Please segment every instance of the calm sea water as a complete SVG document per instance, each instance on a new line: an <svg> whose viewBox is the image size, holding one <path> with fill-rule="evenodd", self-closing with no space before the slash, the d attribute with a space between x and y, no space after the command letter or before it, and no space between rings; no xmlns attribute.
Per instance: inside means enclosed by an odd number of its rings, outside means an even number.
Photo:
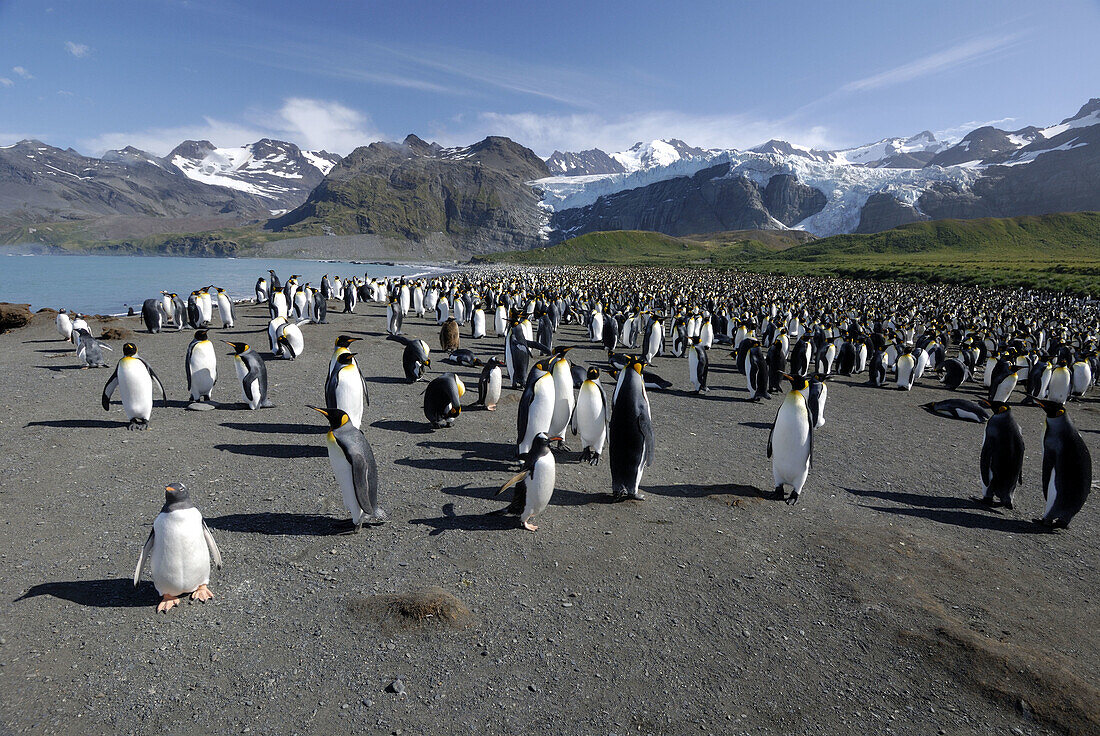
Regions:
<svg viewBox="0 0 1100 736"><path fill-rule="evenodd" d="M277 259L221 259L174 257L0 255L0 301L31 304L32 311L43 307L66 308L87 313L117 314L126 312L129 305L139 312L144 299L158 297L161 290L178 293L185 298L191 291L211 285L223 288L236 300L254 297L255 282L259 276L268 277L267 269L274 269L282 281L294 274L318 288L323 275L410 276L453 269L412 264L384 265L378 264Z"/></svg>

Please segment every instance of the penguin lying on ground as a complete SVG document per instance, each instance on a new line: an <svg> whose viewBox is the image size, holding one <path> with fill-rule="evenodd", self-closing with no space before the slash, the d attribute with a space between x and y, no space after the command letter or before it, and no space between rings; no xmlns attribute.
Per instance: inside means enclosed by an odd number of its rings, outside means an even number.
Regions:
<svg viewBox="0 0 1100 736"><path fill-rule="evenodd" d="M973 402L963 399L947 399L919 405L930 413L942 417L978 423L985 423L990 417L989 412Z"/></svg>

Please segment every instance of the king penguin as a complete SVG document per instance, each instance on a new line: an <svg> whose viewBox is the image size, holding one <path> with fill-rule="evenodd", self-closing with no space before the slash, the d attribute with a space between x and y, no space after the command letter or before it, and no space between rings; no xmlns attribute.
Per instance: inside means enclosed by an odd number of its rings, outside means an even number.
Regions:
<svg viewBox="0 0 1100 736"><path fill-rule="evenodd" d="M268 386L266 366L261 356L246 343L224 341L234 349L234 362L237 375L241 384L244 401L251 411L275 406L268 399L267 392Z"/></svg>
<svg viewBox="0 0 1100 736"><path fill-rule="evenodd" d="M654 430L649 402L642 374L643 362L633 358L630 363L620 371L612 400L612 410L609 426L609 449L613 496L619 499L631 498L640 500L644 497L640 490L643 468L652 464L655 448Z"/></svg>
<svg viewBox="0 0 1100 736"><path fill-rule="evenodd" d="M501 369L503 364L497 357L493 356L488 359L483 367L478 383L479 395L476 405L484 406L489 411L495 411L500 398L503 378Z"/></svg>
<svg viewBox="0 0 1100 736"><path fill-rule="evenodd" d="M185 362L185 370L188 389L193 402L211 402L211 393L217 379L217 368L216 353L205 329L199 329L194 334L194 338L188 346Z"/></svg>
<svg viewBox="0 0 1100 736"><path fill-rule="evenodd" d="M1001 504L1009 509L1013 508L1013 494L1018 485L1022 483L1022 470L1024 459L1024 441L1020 428L1006 402L986 402L992 412L987 422L980 452L980 477L983 493L979 501L990 506Z"/></svg>
<svg viewBox="0 0 1100 736"><path fill-rule="evenodd" d="M539 361L532 367L531 374L527 379L523 393L521 397L517 414L517 457L521 457L531 449L533 438L539 433L547 434L555 413L556 397L556 385L546 361Z"/></svg>
<svg viewBox="0 0 1100 736"><path fill-rule="evenodd" d="M433 428L448 428L452 426L455 420L461 413L461 398L465 392L465 386L459 377L452 373L447 373L432 380L425 389L423 408L425 416Z"/></svg>
<svg viewBox="0 0 1100 736"><path fill-rule="evenodd" d="M110 411L110 398L117 388L119 392L125 414L129 420L128 430L148 430L153 402L153 388L154 384L161 390L163 402L167 401L164 387L154 371L144 359L139 356L136 345L128 342L123 345L124 355L119 361L114 372L106 384L102 394L101 401L104 411Z"/></svg>
<svg viewBox="0 0 1100 736"><path fill-rule="evenodd" d="M580 436L582 445L581 462L586 462L594 466L598 464L607 437L608 410L606 396L599 381L600 371L594 367L588 369L585 380L581 384L570 424L572 433Z"/></svg>
<svg viewBox="0 0 1100 736"><path fill-rule="evenodd" d="M784 485L791 485L792 493L785 501L791 505L797 503L812 465L813 443L813 421L803 392L807 387L807 379L803 376L784 375L792 384L792 390L787 393L778 411L768 440L767 455L772 460L773 478L776 496L784 499Z"/></svg>
<svg viewBox="0 0 1100 736"><path fill-rule="evenodd" d="M317 407L310 407L328 418L327 448L331 466L341 489L342 500L356 532L360 530L364 522L382 523L388 516L378 503L378 474L376 461L372 449L363 432L352 424L346 413L337 408L322 409Z"/></svg>
<svg viewBox="0 0 1100 736"><path fill-rule="evenodd" d="M179 598L189 593L192 600L207 601L214 597L208 586L210 577L211 557L218 568L222 566L221 554L200 512L191 502L188 490L182 483L172 483L165 486L165 504L155 518L149 535L139 555L133 578L134 586L138 584L143 569L148 563L156 590L162 595L156 612L166 612L179 604Z"/></svg>
<svg viewBox="0 0 1100 736"><path fill-rule="evenodd" d="M1050 528L1065 528L1084 505L1091 488L1092 478L1091 454L1066 412L1064 404L1048 400L1036 400L1046 413L1043 447L1042 488L1046 503L1043 516L1034 521Z"/></svg>
<svg viewBox="0 0 1100 736"><path fill-rule="evenodd" d="M330 409L339 409L346 414L354 429L360 429L365 404L369 406L369 397L364 379L354 359L356 353L344 352L337 357L337 362L326 381L325 390L326 406Z"/></svg>

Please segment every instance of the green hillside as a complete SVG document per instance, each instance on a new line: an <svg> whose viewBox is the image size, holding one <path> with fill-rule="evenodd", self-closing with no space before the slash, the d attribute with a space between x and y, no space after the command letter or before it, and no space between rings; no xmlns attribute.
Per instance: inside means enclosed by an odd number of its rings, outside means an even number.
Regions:
<svg viewBox="0 0 1100 736"><path fill-rule="evenodd" d="M529 265L570 265L585 264L608 265L734 265L777 253L810 238L808 234L779 231L735 231L697 236L675 237L649 231L607 231L586 234L553 246L525 251L512 251L481 256L474 260L479 263L511 263Z"/></svg>
<svg viewBox="0 0 1100 736"><path fill-rule="evenodd" d="M483 258L480 262L544 265L583 264L630 265L708 265L734 267L757 272L935 283L951 283L1060 290L1078 294L1100 294L1100 213L1084 212L996 219L954 220L914 223L876 234L848 234L808 240L809 235L787 231L743 231L676 238L652 232L624 231L591 233L548 248L497 254Z"/></svg>

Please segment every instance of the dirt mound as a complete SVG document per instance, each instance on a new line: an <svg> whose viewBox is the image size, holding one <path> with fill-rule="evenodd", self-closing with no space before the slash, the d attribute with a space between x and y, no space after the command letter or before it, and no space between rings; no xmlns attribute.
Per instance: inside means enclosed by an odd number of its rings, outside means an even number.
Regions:
<svg viewBox="0 0 1100 736"><path fill-rule="evenodd" d="M3 302L0 305L0 333L26 326L31 321L32 315L29 309L30 304L15 304Z"/></svg>
<svg viewBox="0 0 1100 736"><path fill-rule="evenodd" d="M403 594L385 594L354 600L348 605L351 612L357 617L378 622L385 631L409 631L430 627L463 628L472 616L467 606L455 596L435 586Z"/></svg>
<svg viewBox="0 0 1100 736"><path fill-rule="evenodd" d="M132 338L134 334L132 330L124 327L112 327L104 329L99 339L102 340L123 340Z"/></svg>

